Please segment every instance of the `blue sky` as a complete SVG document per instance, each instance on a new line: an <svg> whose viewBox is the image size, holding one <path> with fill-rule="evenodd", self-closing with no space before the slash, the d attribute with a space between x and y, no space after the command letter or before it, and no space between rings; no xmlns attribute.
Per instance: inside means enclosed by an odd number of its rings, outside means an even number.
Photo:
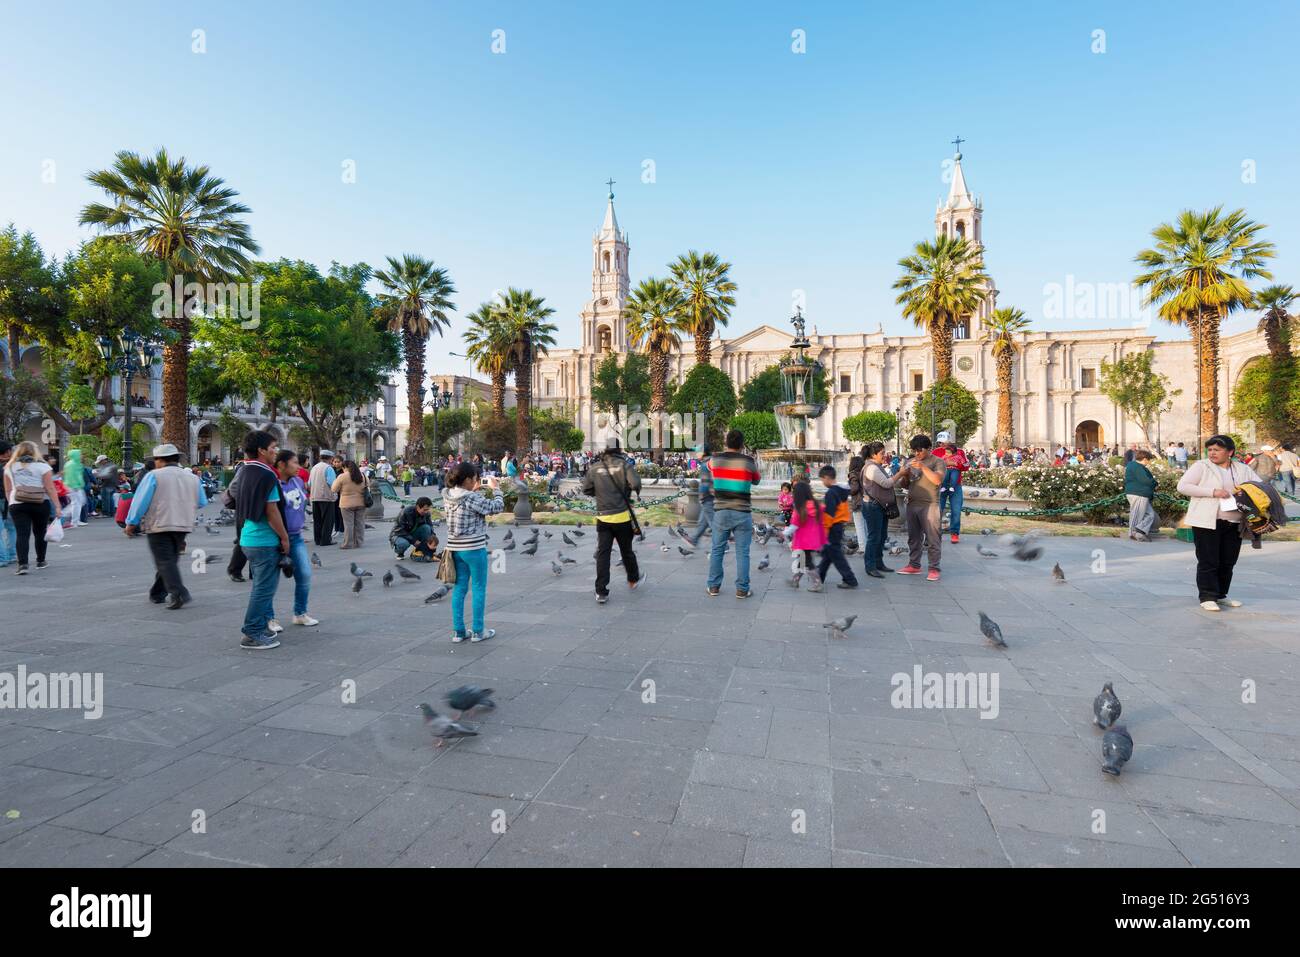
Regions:
<svg viewBox="0 0 1300 957"><path fill-rule="evenodd" d="M60 255L91 233L75 224L80 207L98 196L83 178L122 148L149 151L160 145L209 165L243 195L263 256L380 264L386 255L417 251L448 267L458 288L459 317L506 285L532 287L556 308L560 346L577 344L579 308L590 293L590 239L603 214L606 177L614 177L620 223L630 233L633 280L664 273L667 261L689 248L713 249L731 261L740 290L731 332L785 322L795 289L806 290L808 318L821 332L912 331L892 302L896 263L915 241L931 236L935 202L947 194L942 165L960 134L968 185L984 200L987 261L1004 305L1020 306L1039 328L1130 326L1131 320L1044 320L1046 283L1126 283L1151 227L1186 206L1244 206L1278 246L1277 278L1300 284L1300 135L1293 38L1300 19L1294 2L1260 2L1233 12L1211 2L1011 3L546 2L232 3L2 3L6 28L0 36L0 222L13 221ZM431 343L431 369L461 372L458 318L445 343ZM795 29L806 31L806 54L791 52ZM194 30L205 30L206 53L192 53ZM356 183L341 182L345 160L356 162ZM1094 30L1105 30L1105 53L1092 53ZM505 53L492 53L494 30L505 31ZM655 183L641 182L645 160L655 163ZM1255 183L1241 181L1247 160L1254 161ZM41 182L50 160L55 182Z"/></svg>

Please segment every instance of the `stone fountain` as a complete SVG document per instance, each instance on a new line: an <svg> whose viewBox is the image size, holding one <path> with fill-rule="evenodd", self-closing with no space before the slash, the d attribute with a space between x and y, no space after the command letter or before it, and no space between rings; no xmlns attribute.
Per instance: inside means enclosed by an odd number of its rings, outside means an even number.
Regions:
<svg viewBox="0 0 1300 957"><path fill-rule="evenodd" d="M805 333L805 321L800 308L791 321L795 329L795 337L791 344L792 354L781 361L779 368L782 385L782 401L773 408L781 435L781 447L757 450L761 474L764 479L777 483L808 473L814 475L822 465L832 464L839 453L834 449L809 448L809 424L823 414L826 408L824 403L813 401L813 383L821 377L824 369L817 360L808 358L807 351L811 345Z"/></svg>

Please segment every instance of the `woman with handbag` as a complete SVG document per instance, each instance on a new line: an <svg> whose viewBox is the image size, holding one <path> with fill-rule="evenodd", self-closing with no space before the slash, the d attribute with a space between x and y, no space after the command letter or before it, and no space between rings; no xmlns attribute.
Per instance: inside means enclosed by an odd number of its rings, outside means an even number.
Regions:
<svg viewBox="0 0 1300 957"><path fill-rule="evenodd" d="M53 521L59 522L62 513L53 479L53 469L37 455L36 445L29 441L24 441L15 446L3 472L3 491L17 535L16 551L18 564L16 574L25 576L28 572L29 543L34 536L37 568L46 568L47 539L46 532L51 519L50 507L53 507Z"/></svg>
<svg viewBox="0 0 1300 957"><path fill-rule="evenodd" d="M883 549L889 520L899 516L894 488L901 470L893 478L885 471L885 464L888 460L883 443L876 441L868 444L861 451L866 461L861 471L862 501L862 513L867 532L864 554L865 571L868 576L883 579L891 569L883 564Z"/></svg>
<svg viewBox="0 0 1300 957"><path fill-rule="evenodd" d="M366 480L356 462L348 459L343 465L342 471L335 479L331 487L338 498L338 506L343 519L344 529L344 539L339 549L359 548L363 545L365 524L364 517L368 487Z"/></svg>
<svg viewBox="0 0 1300 957"><path fill-rule="evenodd" d="M485 629L485 616L488 556L487 516L504 511L504 500L495 478L486 479L493 498L488 498L480 492L479 469L471 463L461 462L451 469L447 477L447 487L443 493L443 506L448 531L447 542L440 555L439 580L453 584L451 607L453 628L452 642L459 643L467 638L474 643L493 638L495 629ZM464 609L466 594L472 592L472 628L468 633L465 628Z"/></svg>

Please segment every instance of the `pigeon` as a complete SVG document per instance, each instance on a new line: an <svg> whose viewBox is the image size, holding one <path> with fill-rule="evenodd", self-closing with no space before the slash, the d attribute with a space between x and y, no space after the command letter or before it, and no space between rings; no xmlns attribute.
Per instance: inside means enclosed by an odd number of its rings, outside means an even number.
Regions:
<svg viewBox="0 0 1300 957"><path fill-rule="evenodd" d="M578 537L584 537L586 533L581 531L577 528L575 528L572 534Z"/></svg>
<svg viewBox="0 0 1300 957"><path fill-rule="evenodd" d="M1032 532L1022 536L1007 535L1002 538L1002 545L1013 548L1013 557L1021 561L1035 561L1044 553L1042 547L1035 544L1037 534Z"/></svg>
<svg viewBox="0 0 1300 957"><path fill-rule="evenodd" d="M219 530L209 525L205 526L205 531L210 535L218 535L220 534Z"/></svg>
<svg viewBox="0 0 1300 957"><path fill-rule="evenodd" d="M576 546L576 542L571 539L567 533L562 532L561 537L565 544L572 546Z"/></svg>
<svg viewBox="0 0 1300 957"><path fill-rule="evenodd" d="M372 530L376 527L374 526L369 524L365 524L364 527L368 530Z"/></svg>
<svg viewBox="0 0 1300 957"><path fill-rule="evenodd" d="M889 554L894 556L901 555L904 551L904 547L897 545L889 548Z"/></svg>
<svg viewBox="0 0 1300 957"><path fill-rule="evenodd" d="M417 581L422 579L420 575L400 566L395 566L395 569L400 577L404 580L411 581Z"/></svg>
<svg viewBox="0 0 1300 957"><path fill-rule="evenodd" d="M560 563L552 559L551 564L551 569L554 575L558 577L562 574L563 569Z"/></svg>
<svg viewBox="0 0 1300 957"><path fill-rule="evenodd" d="M980 624L980 630L989 642L995 646L1001 648L1007 647L1000 628L997 623L990 618L982 611L979 612Z"/></svg>
<svg viewBox="0 0 1300 957"><path fill-rule="evenodd" d="M770 566L770 554L765 554L756 567L760 571L766 571Z"/></svg>
<svg viewBox="0 0 1300 957"><path fill-rule="evenodd" d="M431 605L435 602L440 601L447 597L447 592L451 591L451 585L439 585L424 600L425 605Z"/></svg>
<svg viewBox="0 0 1300 957"><path fill-rule="evenodd" d="M535 542L521 549L521 554L531 556L535 555L539 545Z"/></svg>
<svg viewBox="0 0 1300 957"><path fill-rule="evenodd" d="M436 712L426 703L421 703L419 707L434 737L438 739L437 746L441 748L446 741L471 736L476 736L478 732L465 727L457 722Z"/></svg>
<svg viewBox="0 0 1300 957"><path fill-rule="evenodd" d="M979 555L988 558L994 558L998 557L998 552L989 549L985 549L981 543L977 542L976 545L976 550Z"/></svg>
<svg viewBox="0 0 1300 957"><path fill-rule="evenodd" d="M542 534L548 539L553 537L553 533L550 532L550 531L546 531ZM537 539L535 535L533 540Z"/></svg>
<svg viewBox="0 0 1300 957"><path fill-rule="evenodd" d="M1065 575L1058 562L1054 564L1052 571L1052 576L1057 583L1065 583L1066 581Z"/></svg>
<svg viewBox="0 0 1300 957"><path fill-rule="evenodd" d="M580 528L584 527L584 522L580 521L577 521L575 527L580 529Z"/></svg>
<svg viewBox="0 0 1300 957"><path fill-rule="evenodd" d="M993 530L990 526L985 528L981 529L980 534L983 536L987 536L993 534Z"/></svg>
<svg viewBox="0 0 1300 957"><path fill-rule="evenodd" d="M351 589L354 594L360 593L363 587L364 581L364 577L355 577L354 582Z"/></svg>
<svg viewBox="0 0 1300 957"><path fill-rule="evenodd" d="M502 542L509 542L513 540L513 531L508 529L505 534Z"/></svg>
<svg viewBox="0 0 1300 957"><path fill-rule="evenodd" d="M678 545L678 552L684 557L690 557L695 554L695 550L682 545ZM667 551L666 545L663 550Z"/></svg>
<svg viewBox="0 0 1300 957"><path fill-rule="evenodd" d="M384 588L390 588L394 580L394 577L391 571L386 571L382 579L381 578ZM357 579L359 583L362 579Z"/></svg>
<svg viewBox="0 0 1300 957"><path fill-rule="evenodd" d="M312 551L311 556L311 564L316 567L320 567L323 568L323 563L322 563L318 554Z"/></svg>
<svg viewBox="0 0 1300 957"><path fill-rule="evenodd" d="M858 616L856 615L849 615L823 624L822 627L831 631L832 637L842 639L847 637L846 633Z"/></svg>
<svg viewBox="0 0 1300 957"><path fill-rule="evenodd" d="M353 576L358 578L373 577L372 573L359 567L354 561L350 565L350 571Z"/></svg>
<svg viewBox="0 0 1300 957"><path fill-rule="evenodd" d="M665 543L660 545L660 549L662 553L668 553L670 550L669 546Z"/></svg>
<svg viewBox="0 0 1300 957"><path fill-rule="evenodd" d="M221 556L210 555L205 558L205 564L212 564L220 560Z"/></svg>
<svg viewBox="0 0 1300 957"><path fill-rule="evenodd" d="M475 685L465 685L454 689L445 696L450 707L456 710L458 719L466 713L476 710L493 710L496 706L491 696L495 691L490 688L481 688Z"/></svg>
<svg viewBox="0 0 1300 957"><path fill-rule="evenodd" d="M1120 775L1122 767L1131 758L1133 751L1133 740L1130 734L1124 726L1118 726L1107 730L1102 739L1103 772L1115 776Z"/></svg>
<svg viewBox="0 0 1300 957"><path fill-rule="evenodd" d="M1102 729L1108 729L1117 721L1122 711L1122 704L1114 692L1112 682L1107 681L1103 686L1102 692L1093 701L1094 723Z"/></svg>
<svg viewBox="0 0 1300 957"><path fill-rule="evenodd" d="M508 551L516 549L516 543L512 540L502 546L501 551Z"/></svg>
<svg viewBox="0 0 1300 957"><path fill-rule="evenodd" d="M576 560L570 558L564 555L563 551L557 551L557 559L562 565L567 564L577 564Z"/></svg>

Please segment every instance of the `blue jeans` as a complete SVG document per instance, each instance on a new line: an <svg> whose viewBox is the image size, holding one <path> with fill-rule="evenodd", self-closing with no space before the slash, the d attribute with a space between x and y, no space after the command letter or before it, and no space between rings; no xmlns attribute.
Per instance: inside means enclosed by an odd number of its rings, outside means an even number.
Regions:
<svg viewBox="0 0 1300 957"><path fill-rule="evenodd" d="M423 544L429 541L433 534L432 527L427 524L422 524L413 529L411 539L400 535L391 541L395 552L400 557L404 557L406 553L413 545L418 543Z"/></svg>
<svg viewBox="0 0 1300 957"><path fill-rule="evenodd" d="M862 509L867 531L867 537L864 550L864 562L866 570L884 569L883 550L887 527L884 509L874 501L864 498Z"/></svg>
<svg viewBox="0 0 1300 957"><path fill-rule="evenodd" d="M278 567L279 551L278 546L264 547L243 547L242 550L247 560L252 583L245 618L241 631L248 638L259 638L268 634L267 624L274 615L273 603L281 574Z"/></svg>
<svg viewBox="0 0 1300 957"><path fill-rule="evenodd" d="M452 593L452 618L454 631L458 634L465 634L464 608L467 592L472 591L472 632L483 632L484 627L488 566L488 553L486 547L469 551L451 551L456 570L456 581Z"/></svg>
<svg viewBox="0 0 1300 957"><path fill-rule="evenodd" d="M723 561L730 536L734 531L736 542L736 586L739 591L748 591L750 583L750 548L753 535L753 521L751 512L732 509L716 510L713 522L708 588L720 587L723 579Z"/></svg>
<svg viewBox="0 0 1300 957"><path fill-rule="evenodd" d="M293 614L298 617L307 614L312 574L308 548L300 533L290 534L290 548L289 557L293 564L294 595ZM277 617L272 609L272 618Z"/></svg>
<svg viewBox="0 0 1300 957"><path fill-rule="evenodd" d="M707 529L713 528L715 521L715 507L713 499L708 501L700 503L700 513L695 532L689 536L692 545L697 545Z"/></svg>
<svg viewBox="0 0 1300 957"><path fill-rule="evenodd" d="M941 517L946 508L950 511L950 521L949 530L951 534L960 534L962 509L964 501L964 492L960 480L960 471L954 469L945 471L944 483L939 495L939 510Z"/></svg>
<svg viewBox="0 0 1300 957"><path fill-rule="evenodd" d="M17 532L13 521L7 511L0 527L0 564L7 564L16 561L16 552Z"/></svg>
<svg viewBox="0 0 1300 957"><path fill-rule="evenodd" d="M1281 490L1287 494L1294 496L1296 491L1296 481L1294 472L1280 472L1277 478L1277 482Z"/></svg>

